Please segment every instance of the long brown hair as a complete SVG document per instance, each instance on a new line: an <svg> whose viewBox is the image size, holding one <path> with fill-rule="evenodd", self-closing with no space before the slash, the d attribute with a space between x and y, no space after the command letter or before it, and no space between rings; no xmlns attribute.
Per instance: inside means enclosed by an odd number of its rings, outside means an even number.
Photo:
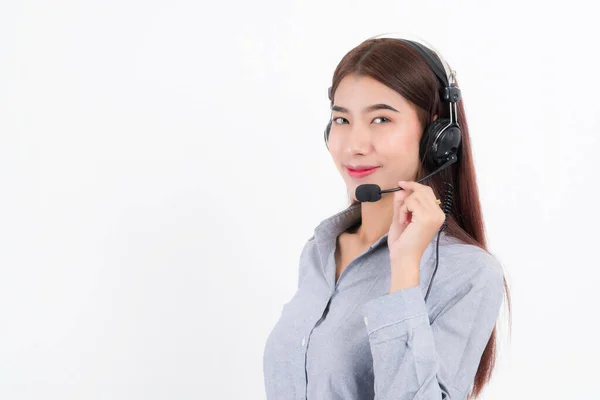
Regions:
<svg viewBox="0 0 600 400"><path fill-rule="evenodd" d="M348 75L368 76L384 84L397 92L416 107L418 117L425 132L436 114L442 118L449 118L449 108L447 103L441 101L439 94L440 84L434 73L420 54L409 45L399 40L387 38L378 38L365 41L347 53L342 59L335 70L332 81L332 99L341 80ZM471 149L469 132L464 109L463 95L457 104L458 122L462 132L462 141L458 156L458 161L446 169L428 179L425 184L432 187L437 197L442 197L445 187L444 182L451 182L454 188L454 198L452 212L448 214L446 233L468 244L475 245L487 251L485 230ZM469 398L477 398L491 378L496 360L496 344L497 328L496 324L481 357ZM511 324L511 304L508 284L504 277L504 285L509 313L509 331ZM422 160L419 168L417 180L431 172Z"/></svg>

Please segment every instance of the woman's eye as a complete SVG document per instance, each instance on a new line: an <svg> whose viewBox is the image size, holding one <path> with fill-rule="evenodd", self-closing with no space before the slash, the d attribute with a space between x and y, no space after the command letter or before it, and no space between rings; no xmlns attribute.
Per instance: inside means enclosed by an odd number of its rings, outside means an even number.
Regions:
<svg viewBox="0 0 600 400"><path fill-rule="evenodd" d="M378 117L373 120L374 121L380 119L386 120L387 122L391 121L387 118L385 117Z"/></svg>
<svg viewBox="0 0 600 400"><path fill-rule="evenodd" d="M377 117L373 119L373 120L376 124L385 123L391 122L390 121L388 118L384 117ZM347 123L347 121L345 118L341 117L336 117L331 120L337 124L340 124ZM376 122L374 121L383 120L382 122Z"/></svg>

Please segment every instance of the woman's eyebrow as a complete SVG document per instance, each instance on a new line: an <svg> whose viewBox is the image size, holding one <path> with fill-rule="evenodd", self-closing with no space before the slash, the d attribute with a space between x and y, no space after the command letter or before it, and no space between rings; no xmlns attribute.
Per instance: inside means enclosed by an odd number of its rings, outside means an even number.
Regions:
<svg viewBox="0 0 600 400"><path fill-rule="evenodd" d="M389 105L381 103L377 104L375 104L367 107L363 109L363 113L368 113L373 111L378 110L384 109L389 110L396 112L400 112L397 110ZM348 109L344 107L333 105L331 108L332 111L336 111L344 113L349 113Z"/></svg>

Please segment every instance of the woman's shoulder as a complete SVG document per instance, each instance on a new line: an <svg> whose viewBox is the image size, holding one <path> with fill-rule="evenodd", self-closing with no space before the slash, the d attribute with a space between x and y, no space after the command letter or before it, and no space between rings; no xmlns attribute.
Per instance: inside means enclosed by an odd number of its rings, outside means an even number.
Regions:
<svg viewBox="0 0 600 400"><path fill-rule="evenodd" d="M439 276L440 280L445 282L445 285L448 290L467 289L480 289L487 288L491 290L500 290L504 284L504 270L502 265L498 258L491 252L477 245L456 241L439 247L440 258L436 278L437 281ZM435 265L435 248L428 264Z"/></svg>

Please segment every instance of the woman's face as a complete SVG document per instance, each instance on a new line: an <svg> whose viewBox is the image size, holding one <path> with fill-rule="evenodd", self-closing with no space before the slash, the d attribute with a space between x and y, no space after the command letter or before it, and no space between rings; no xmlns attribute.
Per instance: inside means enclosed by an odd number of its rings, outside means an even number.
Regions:
<svg viewBox="0 0 600 400"><path fill-rule="evenodd" d="M332 108L332 121L328 146L333 159L346 184L349 195L355 200L355 190L358 185L366 183L374 183L385 189L397 187L398 180L412 180L416 178L419 166L419 146L422 129L414 106L398 93L373 78L366 76L347 75L341 81L334 94L334 102ZM347 168L355 168L361 166L377 167L372 173L366 176L353 175Z"/></svg>

